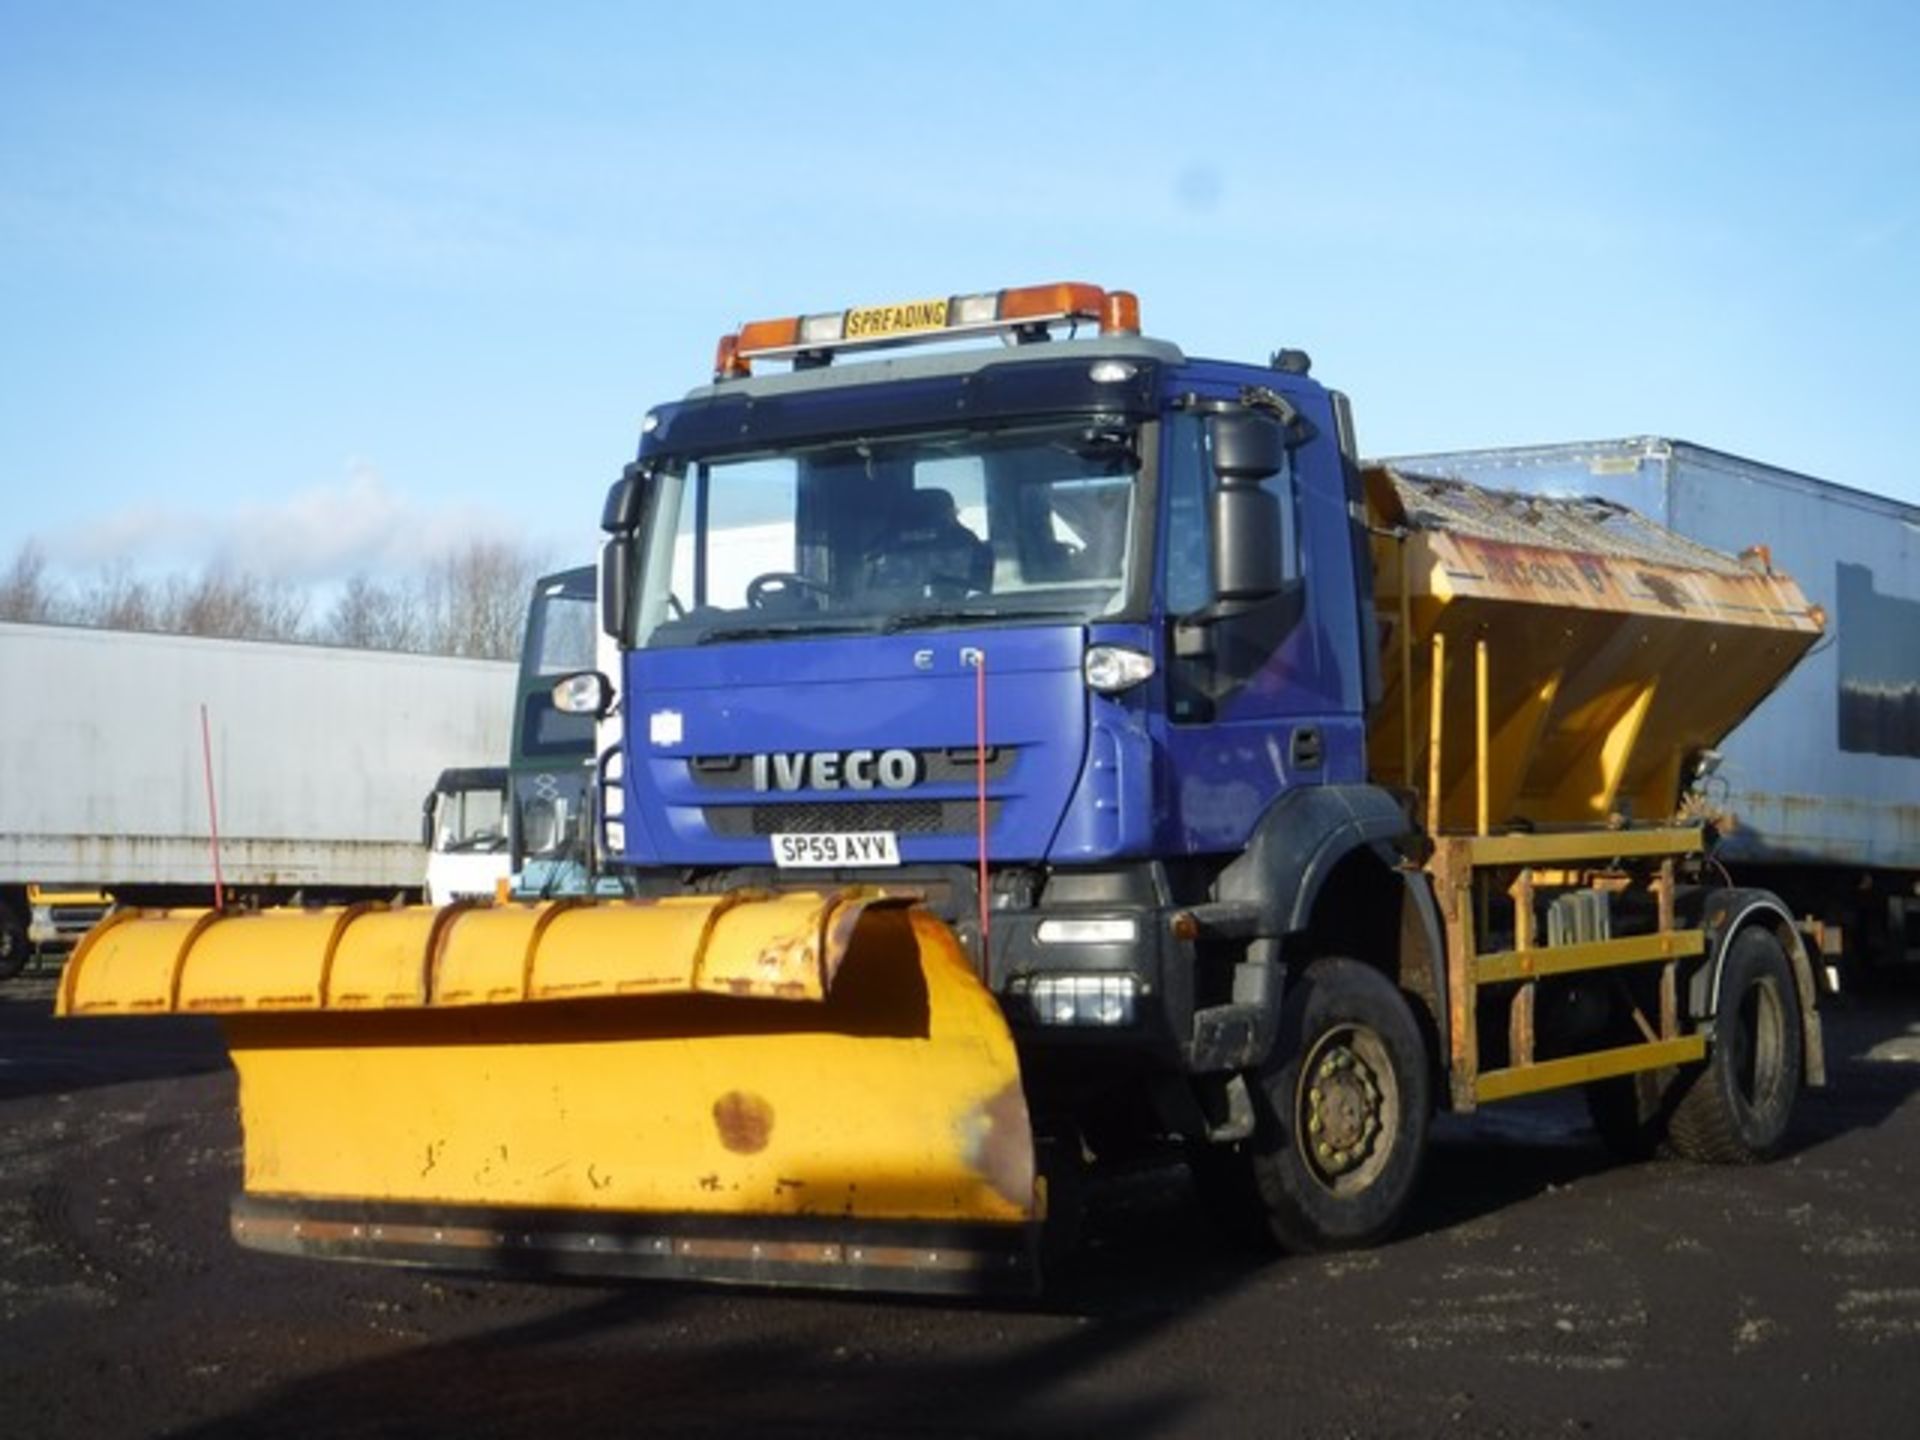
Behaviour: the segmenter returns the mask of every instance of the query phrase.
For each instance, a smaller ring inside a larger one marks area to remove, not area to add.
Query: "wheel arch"
[[[1317,954],[1344,954],[1380,970],[1409,996],[1439,1082],[1443,1080],[1448,1005],[1445,946],[1437,904],[1423,874],[1402,864],[1402,845],[1417,833],[1399,800],[1378,786],[1306,786],[1279,797],[1261,818],[1244,852],[1224,870],[1215,889],[1219,899],[1255,905],[1261,911],[1260,932],[1280,939],[1287,960],[1310,959]],[[1447,1086],[1438,1083],[1433,1093],[1446,1094]]]
[[[1689,1012],[1696,1021],[1711,1021],[1718,1015],[1726,958],[1738,936],[1757,927],[1770,933],[1783,948],[1794,978],[1801,1018],[1801,1036],[1806,1084],[1817,1087],[1826,1084],[1823,1040],[1817,1008],[1817,993],[1812,962],[1791,912],[1778,897],[1767,891],[1745,887],[1714,892],[1707,901],[1700,925],[1705,935],[1707,962],[1694,973],[1689,989]]]
[[[1260,909],[1262,933],[1279,936],[1306,930],[1320,892],[1338,865],[1354,851],[1411,837],[1415,830],[1401,804],[1389,792],[1369,784],[1295,787],[1279,796],[1258,819],[1241,854],[1223,870],[1215,886],[1219,900],[1251,904]]]

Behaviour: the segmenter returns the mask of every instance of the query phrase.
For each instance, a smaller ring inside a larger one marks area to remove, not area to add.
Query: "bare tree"
[[[525,622],[527,598],[541,565],[538,558],[502,542],[476,540],[436,561],[419,581],[418,593],[428,624],[428,646],[436,652],[476,657],[510,659],[518,655]]]
[[[135,574],[130,563],[122,558],[104,567],[92,587],[81,595],[74,617],[81,623],[107,628],[145,631],[156,629],[156,601],[153,586]]]
[[[46,556],[36,541],[30,539],[21,544],[10,566],[0,580],[0,620],[35,622],[45,622],[60,619],[61,597],[46,576]]]
[[[317,640],[349,646],[507,659],[518,656],[532,582],[545,566],[544,558],[502,542],[477,539],[430,562],[410,578],[381,582],[363,573],[352,575],[323,617],[309,620],[309,596],[289,582],[219,565],[153,579],[140,575],[125,558],[106,565],[91,584],[69,597],[47,578],[45,555],[34,540],[24,543],[0,578],[0,619],[68,621],[107,628],[270,640]]]
[[[218,565],[206,568],[195,578],[171,576],[162,585],[155,615],[155,628],[188,635],[273,640],[303,639],[306,598],[285,581],[266,579]]]
[[[334,644],[362,648],[418,651],[425,648],[425,625],[416,589],[402,584],[384,585],[361,572],[350,577],[319,629],[319,638]]]

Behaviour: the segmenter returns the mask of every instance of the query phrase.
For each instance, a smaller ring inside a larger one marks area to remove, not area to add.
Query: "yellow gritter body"
[[[1373,546],[1376,604],[1384,638],[1383,693],[1369,725],[1369,767],[1376,782],[1425,791],[1434,834],[1510,824],[1544,828],[1670,819],[1692,760],[1721,740],[1785,676],[1821,635],[1824,621],[1793,582],[1756,556],[1743,561],[1712,551],[1606,502],[1519,495],[1375,468],[1365,473]],[[1441,675],[1442,704],[1434,706],[1434,675]]]

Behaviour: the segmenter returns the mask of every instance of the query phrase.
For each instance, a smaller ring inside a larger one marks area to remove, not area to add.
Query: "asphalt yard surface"
[[[1095,1191],[1086,1250],[1063,1286],[1042,1303],[1009,1307],[630,1285],[534,1285],[264,1257],[230,1245],[225,1210],[239,1170],[233,1082],[211,1026],[181,1021],[53,1023],[50,979],[28,977],[0,987],[0,1431],[17,1437],[727,1434],[798,1435],[1914,1435],[1920,1427],[1920,987],[1912,984],[1828,1010],[1833,1086],[1805,1097],[1791,1154],[1768,1168],[1736,1170],[1612,1162],[1565,1099],[1443,1124],[1409,1234],[1378,1251],[1312,1259],[1250,1258],[1210,1236],[1180,1171],[1155,1172]]]

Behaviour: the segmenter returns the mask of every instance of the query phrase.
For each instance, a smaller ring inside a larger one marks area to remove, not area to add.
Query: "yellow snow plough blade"
[[[908,898],[854,891],[506,905],[121,914],[97,927],[70,959],[57,1004],[67,1016],[201,1012],[221,1016],[239,1077],[246,1174],[232,1224],[241,1243],[270,1250],[524,1272],[629,1273],[716,1280],[966,1292],[1032,1288],[1040,1213],[1033,1144],[1014,1045],[998,1006],[949,930]]]

